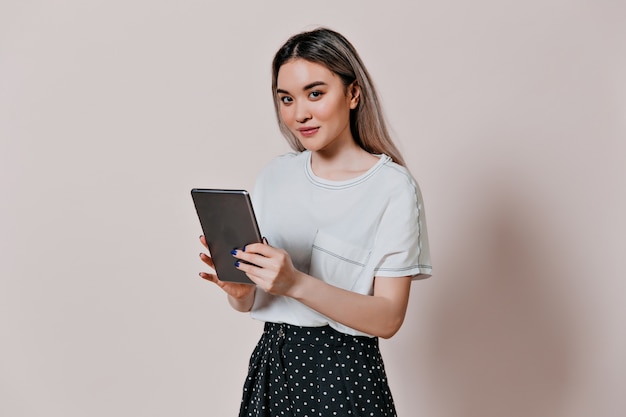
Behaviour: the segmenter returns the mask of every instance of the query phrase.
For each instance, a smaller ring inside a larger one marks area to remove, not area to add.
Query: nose
[[[303,124],[310,120],[312,116],[306,105],[307,104],[301,104],[297,106],[296,111],[295,118],[296,122]]]

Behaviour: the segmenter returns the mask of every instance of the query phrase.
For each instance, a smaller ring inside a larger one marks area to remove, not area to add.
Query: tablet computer
[[[241,271],[234,266],[237,259],[232,256],[231,251],[235,249],[239,249],[250,243],[257,243],[262,241],[248,191],[242,190],[204,189],[194,188],[191,193],[196,210],[215,268],[218,278],[223,281],[253,284],[251,280]]]

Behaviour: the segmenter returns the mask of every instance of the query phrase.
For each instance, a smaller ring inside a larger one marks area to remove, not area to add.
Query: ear
[[[358,105],[360,98],[360,88],[356,81],[353,81],[348,88],[348,96],[350,100],[350,109],[355,109]]]

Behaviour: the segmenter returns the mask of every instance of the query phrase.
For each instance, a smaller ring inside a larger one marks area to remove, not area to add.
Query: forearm
[[[311,276],[301,273],[298,283],[288,295],[331,319],[356,330],[372,335],[387,338],[393,336],[399,329],[405,317],[409,291],[411,282],[409,277],[391,278],[376,278],[374,295],[365,295],[356,293],[333,286]]]
[[[236,262],[237,268],[245,273],[262,290],[271,294],[291,297],[331,319],[349,327],[367,334],[387,338],[393,336],[401,326],[405,316],[410,288],[411,277],[375,277],[373,295],[364,295],[341,289],[295,269],[286,250],[271,247],[267,244],[256,243],[246,246],[246,251],[238,250],[232,255],[245,262]],[[253,299],[248,304],[237,303],[238,309],[251,308]]]

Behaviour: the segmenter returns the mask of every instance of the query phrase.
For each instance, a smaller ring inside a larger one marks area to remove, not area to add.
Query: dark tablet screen
[[[231,254],[231,250],[241,248],[247,244],[261,242],[261,238],[248,191],[242,190],[200,189],[194,188],[191,193],[199,220],[219,279],[223,281],[246,283],[252,283],[246,275],[233,266],[236,260]]]

